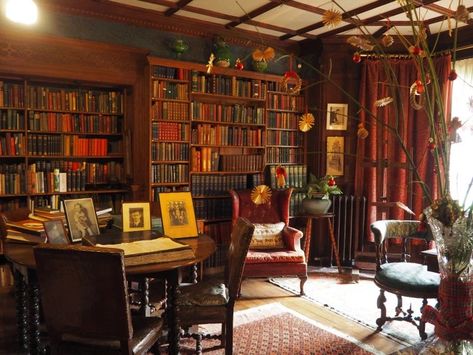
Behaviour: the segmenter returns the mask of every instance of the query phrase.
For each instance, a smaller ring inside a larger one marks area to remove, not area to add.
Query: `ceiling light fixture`
[[[5,7],[5,14],[7,18],[14,22],[29,25],[36,23],[38,16],[38,8],[36,4],[33,0],[7,0]]]

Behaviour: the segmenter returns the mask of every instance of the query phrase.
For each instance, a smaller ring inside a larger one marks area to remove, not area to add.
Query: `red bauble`
[[[237,59],[234,66],[235,68],[235,69],[239,70],[243,70],[244,68],[244,64],[239,60],[241,59]]]
[[[428,149],[432,151],[433,150],[437,147],[436,146],[434,142],[430,142],[428,145]]]
[[[412,49],[412,54],[416,55],[420,55],[422,51],[420,47],[418,46],[414,46]]]
[[[327,183],[329,187],[330,186],[331,187],[336,185],[336,182],[334,178],[329,178]]]
[[[451,82],[452,81],[456,80],[457,76],[457,75],[456,71],[452,69],[450,73],[449,74],[448,78]]]
[[[362,62],[361,61],[361,57],[360,53],[356,52],[355,52],[352,58],[353,62],[358,63]]]

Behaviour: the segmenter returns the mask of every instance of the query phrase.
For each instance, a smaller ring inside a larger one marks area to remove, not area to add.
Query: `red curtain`
[[[416,183],[416,177],[399,142],[403,141],[412,157],[421,180],[425,182],[433,197],[435,197],[436,185],[432,155],[428,148],[429,140],[429,121],[424,109],[415,110],[410,103],[409,90],[411,85],[421,77],[414,62],[409,59],[389,59],[386,66],[386,60],[367,59],[363,61],[360,88],[360,104],[368,110],[360,110],[360,120],[368,131],[370,135],[363,141],[359,139],[357,171],[357,194],[367,196],[368,212],[367,228],[374,221],[382,218],[405,219],[404,211],[399,208],[391,208],[388,215],[382,213],[381,201],[395,202],[400,201],[407,204],[418,216],[427,204],[420,184]],[[447,78],[451,67],[450,55],[433,58],[441,87],[446,118],[449,118],[450,107],[449,102],[450,83]],[[391,96],[395,101],[383,107],[377,107],[374,101]],[[426,96],[432,91],[432,85],[426,85]],[[388,126],[394,129],[389,131]]]

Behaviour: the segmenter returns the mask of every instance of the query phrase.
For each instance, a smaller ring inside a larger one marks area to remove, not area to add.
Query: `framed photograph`
[[[326,169],[326,175],[340,176],[344,175],[344,137],[340,136],[332,136],[327,138],[327,146]]]
[[[198,235],[197,226],[191,194],[190,192],[170,192],[168,193],[159,193],[159,198],[163,228],[163,231],[166,236],[173,238],[178,238],[197,237]]]
[[[70,237],[72,242],[77,242],[82,240],[82,237],[96,235],[100,234],[100,232],[96,215],[92,198],[83,198],[79,199],[64,200],[63,203],[69,230]]]
[[[326,130],[347,130],[348,112],[348,104],[338,103],[327,103],[327,117]]]
[[[60,219],[55,220],[51,220],[43,222],[45,232],[48,243],[53,244],[69,244],[70,242],[68,238],[67,233],[64,227],[63,221]]]
[[[149,202],[134,202],[130,203],[122,203],[122,211],[123,231],[126,232],[140,231],[151,230],[151,225],[150,206]]]

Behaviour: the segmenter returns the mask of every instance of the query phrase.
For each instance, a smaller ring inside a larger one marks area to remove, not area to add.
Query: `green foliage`
[[[308,198],[317,198],[328,199],[332,195],[338,195],[343,194],[342,190],[337,186],[335,180],[333,176],[327,175],[318,179],[314,174],[310,174],[309,182],[306,186],[306,194]]]

